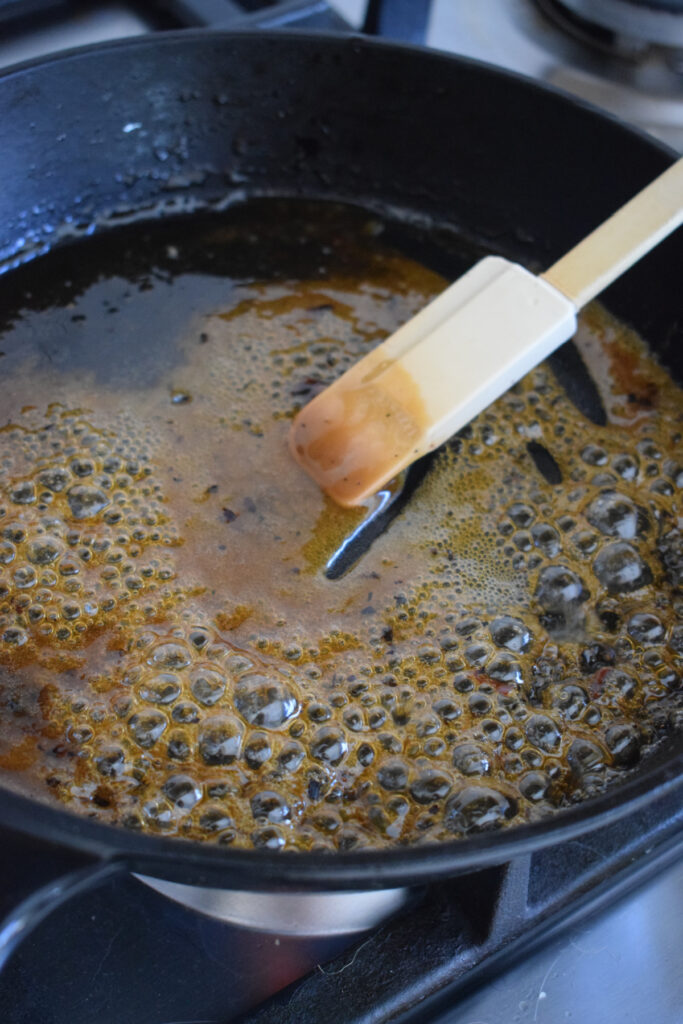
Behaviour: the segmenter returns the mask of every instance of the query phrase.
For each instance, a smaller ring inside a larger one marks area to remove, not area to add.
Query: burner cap
[[[551,6],[562,8],[578,17],[583,23],[641,43],[652,43],[668,47],[683,47],[683,0],[551,0],[550,4],[543,3],[544,8]]]
[[[403,888],[383,889],[370,891],[326,892],[250,892],[194,886],[136,874],[135,877],[168,898],[193,910],[232,924],[258,931],[285,936],[326,937],[363,932],[375,927],[384,919],[394,913],[407,901],[409,891]]]

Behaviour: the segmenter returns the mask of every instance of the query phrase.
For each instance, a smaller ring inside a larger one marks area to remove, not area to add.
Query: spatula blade
[[[576,314],[574,304],[549,283],[501,257],[486,257],[422,311],[308,404],[294,419],[289,443],[296,459],[334,500],[347,508],[358,505],[414,461],[440,445],[576,331]]]

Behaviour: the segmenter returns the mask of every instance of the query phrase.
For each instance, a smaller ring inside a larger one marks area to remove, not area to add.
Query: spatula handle
[[[664,238],[683,223],[683,158],[681,158],[572,249],[541,276],[573,302],[578,310],[597,295]]]

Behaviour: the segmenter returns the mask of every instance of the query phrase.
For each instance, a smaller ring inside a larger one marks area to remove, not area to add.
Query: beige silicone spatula
[[[349,507],[360,504],[412,462],[441,444],[575,333],[576,312],[683,222],[683,161],[678,161],[539,277],[500,257],[486,257],[307,405],[296,415],[289,438],[294,457],[338,504]]]

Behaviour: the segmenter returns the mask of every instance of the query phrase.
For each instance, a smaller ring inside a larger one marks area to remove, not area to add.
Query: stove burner
[[[538,0],[551,14],[554,7],[559,17],[562,9],[566,18],[574,17],[574,23],[579,32],[586,32],[590,41],[591,35],[606,35],[613,47],[636,50],[646,48],[647,44],[656,43],[668,48],[683,46],[683,0],[593,0]]]
[[[408,897],[408,890],[399,888],[370,891],[305,893],[289,892],[248,892],[186,885],[136,874],[135,877],[166,897],[192,910],[231,924],[269,934],[305,937],[330,937],[362,932],[376,927],[405,904]]]
[[[481,0],[475,4],[460,0],[434,5],[427,44],[504,67],[561,89],[602,108],[683,151],[683,2],[679,0],[654,0],[646,6],[634,0]]]

